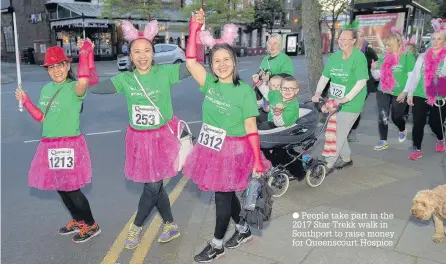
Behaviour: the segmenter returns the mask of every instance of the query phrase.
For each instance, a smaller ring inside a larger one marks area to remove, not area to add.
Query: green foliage
[[[120,0],[98,0],[104,4],[102,12],[101,17],[106,17],[110,18],[117,17],[129,17],[141,19],[148,20],[165,17],[163,12],[160,12],[163,7],[159,0],[128,0],[124,1]]]
[[[284,8],[283,1],[281,0],[260,0],[255,2],[254,10],[255,12],[255,18],[254,22],[249,25],[251,29],[261,29],[263,25],[267,24],[267,28],[274,28],[274,22],[280,18],[281,27],[290,21],[286,21],[286,16]]]
[[[244,0],[207,0],[204,8],[206,15],[206,27],[211,27],[215,29],[219,29],[226,24],[234,23],[235,24],[243,24],[252,23],[254,20],[254,9],[251,7],[242,8]],[[195,11],[202,7],[201,4],[201,0],[195,0],[194,2],[183,9],[190,14]]]

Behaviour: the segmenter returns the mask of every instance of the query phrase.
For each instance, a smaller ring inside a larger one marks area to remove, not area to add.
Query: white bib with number
[[[160,116],[157,110],[154,106],[134,105],[132,105],[132,121],[133,125],[138,126],[152,126],[159,125],[160,123]]]
[[[343,85],[338,84],[331,82],[330,85],[330,91],[331,95],[337,98],[343,98],[345,95],[346,87]]]
[[[75,162],[74,158],[75,156],[74,149],[70,148],[57,148],[55,149],[48,149],[48,157],[49,169],[74,169],[74,162]]]
[[[216,151],[220,151],[222,148],[226,135],[226,131],[223,129],[219,128],[203,123],[197,142],[202,145]]]

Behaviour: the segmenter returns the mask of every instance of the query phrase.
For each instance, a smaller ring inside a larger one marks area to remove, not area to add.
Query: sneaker
[[[418,150],[418,149],[414,147],[412,152],[408,157],[409,160],[417,160],[421,158],[422,158],[422,154],[421,150]]]
[[[140,236],[142,231],[142,227],[139,227],[133,224],[132,224],[129,229],[128,233],[127,238],[124,245],[126,249],[132,249],[136,248],[139,244],[140,240]]]
[[[194,257],[194,260],[199,263],[210,263],[212,260],[221,258],[222,257],[225,255],[224,248],[223,246],[221,249],[214,247],[211,243],[207,243],[209,244],[203,249],[204,250]]]
[[[436,148],[435,151],[438,152],[444,152],[446,149],[446,147],[445,140],[437,140],[436,144]]]
[[[81,228],[78,234],[75,235],[72,240],[75,243],[81,243],[86,242],[92,238],[100,234],[101,232],[101,230],[98,224],[96,223],[94,223],[94,224],[90,226],[86,224],[81,224]]]
[[[355,142],[357,141],[357,137],[356,132],[355,130],[351,130],[349,134],[347,140],[348,138],[348,142]]]
[[[401,143],[405,141],[407,137],[407,129],[402,132],[399,132],[398,137],[399,142]]]
[[[379,140],[377,144],[374,148],[374,150],[379,151],[388,149],[388,146],[387,141],[383,140]]]
[[[69,235],[74,233],[78,233],[79,232],[81,228],[80,225],[84,223],[82,222],[77,222],[76,220],[72,219],[67,225],[59,229],[59,234],[62,235]]]
[[[248,242],[252,239],[252,235],[250,229],[248,228],[247,232],[243,233],[240,233],[237,229],[233,235],[224,245],[226,248],[233,249],[239,247],[241,243],[242,244]]]
[[[163,230],[161,234],[158,239],[158,242],[162,243],[166,243],[174,239],[179,237],[180,235],[179,229],[177,225],[176,224],[167,222],[163,226]]]
[[[342,169],[346,167],[352,166],[353,165],[353,161],[351,158],[349,161],[345,161],[341,159],[335,164],[335,168],[338,169]]]

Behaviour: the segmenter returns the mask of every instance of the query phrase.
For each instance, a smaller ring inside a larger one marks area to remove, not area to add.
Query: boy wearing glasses
[[[280,83],[280,89],[276,90],[274,86],[276,77],[281,78],[280,76],[275,76],[271,78],[270,84],[271,88],[270,90],[265,84],[259,85],[259,89],[269,102],[268,108],[266,109],[269,113],[267,122],[263,122],[259,127],[260,130],[266,130],[284,126],[286,127],[295,123],[299,116],[299,104],[296,96],[299,91],[299,85],[297,80],[293,76],[289,76],[282,79]]]

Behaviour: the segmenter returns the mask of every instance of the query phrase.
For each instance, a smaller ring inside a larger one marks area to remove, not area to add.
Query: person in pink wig
[[[127,102],[127,106],[129,122],[125,139],[126,155],[124,171],[125,177],[131,181],[145,184],[141,195],[135,220],[128,230],[128,234],[124,248],[133,249],[139,245],[142,231],[142,226],[155,206],[163,220],[162,232],[158,239],[159,243],[166,243],[180,236],[179,228],[174,222],[168,195],[163,184],[163,180],[178,175],[179,150],[181,145],[177,135],[182,132],[177,129],[180,120],[174,116],[170,90],[172,86],[190,75],[184,64],[159,65],[154,64],[154,38],[158,34],[159,26],[157,20],[152,20],[147,24],[142,32],[138,31],[130,21],[122,21],[122,30],[124,37],[129,43],[129,51],[131,63],[130,71],[121,73],[90,88],[89,92],[97,94],[112,94],[116,93],[123,94]]]
[[[256,118],[259,114],[257,107],[255,94],[251,86],[239,79],[236,55],[232,45],[238,34],[238,29],[234,24],[225,25],[221,39],[214,39],[208,31],[199,32],[204,22],[204,13],[202,9],[190,19],[189,37],[186,48],[187,66],[193,78],[198,82],[201,92],[206,95],[202,106],[203,116],[203,123],[197,143],[186,161],[183,174],[191,179],[201,190],[215,192],[216,214],[216,224],[212,241],[193,259],[197,262],[209,262],[224,255],[224,248],[237,248],[240,244],[253,239],[247,223],[240,218],[241,207],[240,202],[235,192],[246,190],[250,174],[256,175],[265,172],[271,165],[262,155],[260,151],[260,140],[256,125]],[[207,72],[203,65],[197,62],[197,50],[196,45],[200,38],[202,44],[211,47],[209,64],[211,72]],[[231,217],[236,224],[236,231],[229,240],[223,243],[223,239],[228,228]]]
[[[413,120],[414,124],[412,132],[413,140],[413,152],[409,155],[409,159],[414,160],[420,159],[422,155],[421,147],[424,134],[424,127],[426,123],[426,119],[429,111],[429,124],[437,139],[435,150],[437,152],[444,152],[446,148],[443,129],[442,127],[446,116],[446,106],[444,100],[446,96],[446,29],[441,24],[441,19],[437,20],[433,19],[432,24],[435,31],[431,38],[432,45],[426,52],[419,55],[414,68],[406,85],[404,91],[398,98],[399,101],[404,102],[407,95],[407,103],[412,106],[413,112]]]
[[[85,140],[80,131],[80,113],[82,103],[86,96],[87,86],[97,83],[98,79],[93,58],[93,44],[89,41],[78,40],[79,52],[79,63],[77,73],[78,81],[73,75],[70,63],[73,59],[67,57],[62,48],[58,46],[51,47],[46,50],[43,67],[47,69],[52,81],[42,87],[37,107],[20,87],[16,91],[16,98],[23,101],[23,105],[27,110],[34,120],[42,124],[42,139],[39,144],[28,173],[28,186],[42,190],[57,190],[64,204],[70,213],[72,220],[58,231],[60,235],[68,235],[75,234],[72,241],[76,243],[82,243],[87,241],[101,233],[98,223],[94,220],[88,200],[80,189],[91,183],[92,171],[89,151]]]

